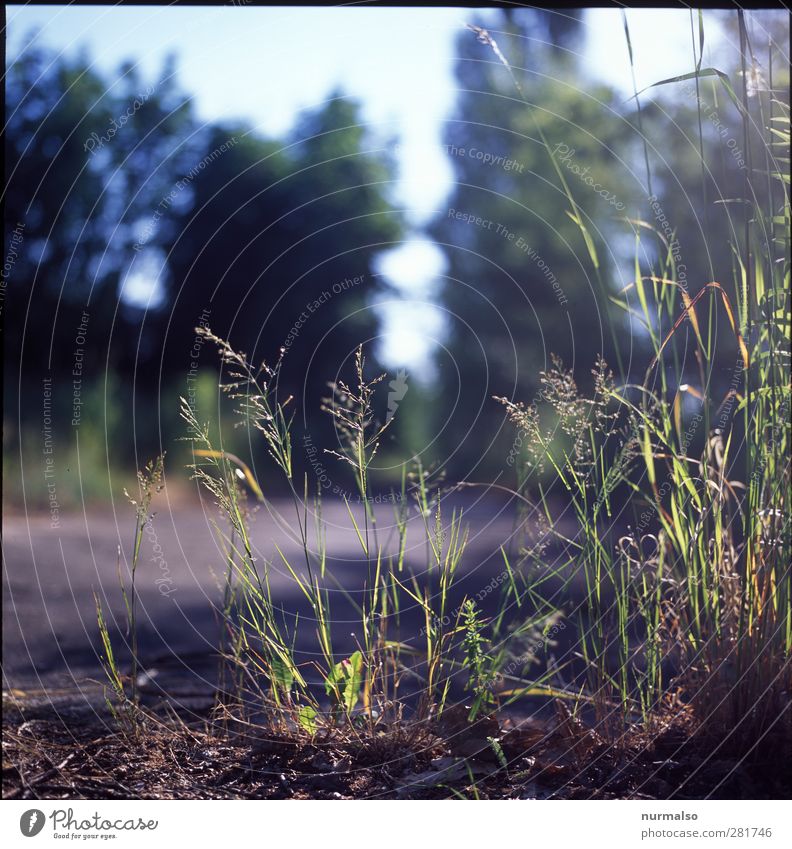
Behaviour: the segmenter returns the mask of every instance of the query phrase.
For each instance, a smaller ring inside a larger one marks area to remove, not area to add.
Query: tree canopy
[[[390,199],[392,178],[386,158],[374,152],[357,103],[340,92],[302,115],[293,131],[281,140],[263,137],[246,124],[201,122],[189,97],[178,85],[175,61],[168,59],[154,83],[143,80],[130,62],[111,75],[100,73],[85,54],[71,60],[34,46],[11,65],[7,79],[7,139],[6,234],[20,224],[22,239],[5,299],[6,373],[22,380],[22,409],[36,410],[36,395],[25,401],[24,384],[48,374],[60,379],[64,425],[68,416],[74,342],[81,323],[88,326],[81,339],[85,383],[116,377],[113,402],[118,409],[152,411],[162,387],[168,387],[175,410],[194,365],[195,325],[204,324],[255,359],[275,360],[284,347],[283,391],[308,406],[314,419],[326,387],[348,360],[359,341],[376,336],[377,321],[368,299],[375,286],[375,256],[401,239],[404,222]],[[135,435],[139,442],[158,438],[154,418]],[[217,368],[217,356],[207,350],[200,358],[199,368]],[[121,432],[117,444],[128,443],[132,436]]]

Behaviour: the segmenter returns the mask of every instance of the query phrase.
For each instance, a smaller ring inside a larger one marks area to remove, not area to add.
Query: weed
[[[587,604],[578,618],[578,642],[586,685],[599,727],[617,741],[639,725],[658,728],[670,705],[691,707],[702,734],[720,736],[718,746],[734,746],[737,727],[743,751],[788,721],[792,611],[790,575],[790,341],[788,229],[789,216],[788,178],[772,151],[789,141],[789,109],[764,88],[764,95],[749,87],[745,56],[749,49],[743,14],[739,13],[744,79],[742,101],[737,99],[724,75],[717,73],[738,108],[744,126],[745,150],[761,145],[779,190],[768,190],[771,208],[758,206],[746,183],[744,235],[733,247],[737,261],[731,293],[720,282],[707,282],[691,298],[669,251],[647,275],[637,269],[634,289],[654,353],[643,384],[615,384],[602,363],[597,366],[594,397],[583,398],[557,359],[543,378],[541,397],[532,405],[499,398],[528,445],[520,471],[520,492],[537,491],[537,514],[544,515],[556,541],[563,547],[565,565],[585,577]],[[732,330],[737,355],[736,378],[726,399],[713,396],[718,370],[712,307],[721,306]],[[568,495],[577,525],[576,533],[564,536],[554,527],[548,504],[548,486],[540,479],[546,465]],[[691,386],[678,338],[685,323],[693,330],[698,386]],[[618,533],[611,496],[619,489],[638,520],[625,534]],[[685,395],[698,401],[698,413],[685,423],[682,410]],[[486,32],[476,33],[511,71],[508,62]],[[559,174],[585,241],[589,244],[576,204]],[[716,72],[701,68],[700,54],[695,71],[678,79],[703,78]],[[696,311],[710,298],[710,320],[702,326]],[[747,97],[757,97],[757,121]],[[659,241],[669,247],[664,234],[654,231]],[[652,179],[646,150],[647,181]]]

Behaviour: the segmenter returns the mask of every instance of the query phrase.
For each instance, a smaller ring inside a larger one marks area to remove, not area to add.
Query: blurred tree
[[[456,176],[452,196],[430,231],[448,256],[449,270],[441,298],[448,314],[448,352],[437,356],[444,393],[443,416],[434,429],[445,427],[454,456],[453,474],[458,477],[498,474],[513,435],[501,435],[503,418],[492,400],[493,394],[530,398],[538,388],[538,372],[547,366],[549,353],[558,353],[584,377],[588,376],[598,352],[612,353],[609,289],[612,266],[609,244],[615,218],[627,214],[635,183],[615,153],[630,128],[616,112],[613,91],[586,78],[574,50],[581,30],[577,14],[515,10],[493,12],[482,22],[513,69],[527,103],[522,98],[497,52],[468,31],[459,36],[456,74],[460,91],[455,114],[446,126],[445,143]],[[596,276],[580,229],[568,218],[569,205],[556,170],[561,170],[582,213],[600,259],[600,276]]]
[[[195,202],[178,217],[173,230],[177,234],[169,253],[168,309],[163,312],[167,337],[160,368],[187,374],[194,344],[194,328],[203,314],[213,331],[256,360],[275,361],[281,347],[286,348],[281,379],[282,395],[294,395],[298,413],[296,434],[308,429],[315,444],[328,446],[335,436],[318,410],[328,382],[349,368],[355,346],[376,334],[376,315],[367,307],[367,294],[374,286],[373,271],[376,254],[401,238],[402,221],[386,195],[391,177],[379,158],[365,151],[366,135],[357,104],[336,94],[321,107],[305,116],[285,143],[262,140],[242,127],[213,128],[204,148],[212,161],[190,182]],[[215,362],[215,352],[201,352],[202,364]]]
[[[96,72],[86,54],[74,59],[58,57],[42,47],[30,47],[8,71],[7,180],[5,196],[7,230],[23,223],[24,246],[15,269],[16,284],[8,308],[8,351],[28,369],[48,364],[53,350],[60,354],[71,349],[84,310],[88,312],[92,331],[86,335],[86,354],[107,354],[111,325],[118,343],[111,349],[110,357],[118,367],[133,370],[138,344],[134,344],[141,317],[131,305],[144,305],[144,293],[122,292],[140,232],[172,182],[172,174],[195,146],[199,130],[193,119],[191,106],[176,86],[173,59],[167,61],[158,84],[147,86],[130,63],[121,67],[116,77],[106,80]],[[163,245],[162,234],[154,232],[146,241],[151,248]],[[21,339],[24,327],[31,342],[22,356]],[[42,338],[51,338],[52,346],[41,344]]]
[[[106,176],[108,244],[99,261],[99,272],[105,270],[118,300],[119,322],[114,332],[114,355],[118,367],[127,374],[154,361],[162,350],[159,323],[145,321],[148,311],[157,312],[166,306],[167,265],[165,257],[174,237],[174,215],[190,207],[194,199],[188,185],[184,190],[177,189],[177,176],[185,172],[200,157],[210,131],[194,115],[191,97],[181,90],[177,82],[175,57],[167,57],[156,84],[147,87],[132,63],[123,65],[113,86],[120,104],[135,109],[132,132],[120,132],[107,148]]]
[[[643,110],[587,77],[581,63],[579,15],[522,9],[494,12],[483,22],[498,47],[468,31],[460,36],[456,72],[460,91],[456,112],[446,127],[445,143],[455,174],[454,192],[430,231],[448,256],[449,270],[441,297],[448,314],[448,349],[437,356],[444,401],[433,430],[451,434],[446,452],[459,445],[452,472],[457,477],[502,473],[513,435],[501,435],[503,419],[492,406],[492,394],[530,400],[541,389],[537,374],[547,366],[549,352],[559,354],[585,385],[598,353],[625,376],[642,379],[651,354],[645,330],[610,302],[635,279],[636,234],[640,236],[638,262],[643,275],[656,274],[663,256],[672,253],[679,277],[693,297],[710,280],[724,281],[737,304],[735,254],[728,246],[741,242],[747,208],[739,199],[747,192],[763,207],[770,184],[766,159],[771,92],[753,90],[748,99],[752,125],[746,145],[740,114],[716,76],[655,87],[641,96]],[[768,33],[776,45],[775,60],[748,61],[753,88],[775,68],[774,96],[788,89],[788,73],[777,47],[786,43],[788,19],[762,17],[759,23],[748,21],[748,31],[762,34],[762,56],[767,54]],[[719,59],[739,95],[742,89],[737,16],[731,13],[725,22],[733,31],[731,42],[719,48]],[[717,341],[725,392],[733,376],[737,344],[727,325]],[[600,268],[596,272],[560,180],[566,180],[596,250]],[[697,375],[691,337],[690,379]],[[634,289],[621,297],[637,308]],[[701,59],[691,46],[691,72]],[[670,331],[675,315],[660,330],[661,336]],[[512,65],[519,91],[502,57]],[[723,313],[714,312],[714,321],[726,321]],[[697,21],[691,17],[692,29],[697,41]],[[627,218],[644,222],[636,228]]]
[[[357,104],[336,94],[305,117],[283,142],[260,139],[247,125],[223,126],[196,122],[190,100],[178,89],[173,59],[167,61],[156,84],[147,85],[130,62],[107,79],[93,69],[89,57],[63,58],[34,46],[10,66],[8,77],[6,243],[18,223],[22,234],[5,303],[6,367],[32,386],[30,399],[7,398],[7,408],[38,415],[41,377],[53,371],[59,427],[70,422],[75,351],[80,348],[83,388],[105,377],[119,432],[105,434],[116,455],[126,461],[169,445],[180,432],[177,397],[198,369],[217,368],[216,354],[196,348],[194,327],[202,322],[257,359],[275,360],[281,347],[286,348],[282,391],[293,394],[313,431],[327,384],[347,367],[356,343],[376,334],[376,315],[368,307],[376,253],[401,239],[402,221],[389,199],[391,175],[383,157],[367,151],[367,133]],[[316,444],[332,444],[333,432],[313,432]]]
[[[123,64],[115,75],[101,76],[87,55],[61,56],[34,43],[9,68],[7,88],[5,223],[7,236],[17,227],[22,235],[7,291],[4,328],[7,377],[14,371],[20,380],[7,382],[6,399],[9,409],[19,409],[21,420],[40,415],[40,378],[52,376],[55,420],[64,437],[73,419],[73,399],[92,407],[80,423],[99,439],[104,434],[114,449],[114,461],[133,464],[137,448],[145,455],[159,449],[156,421],[140,421],[138,431],[128,428],[136,383],[147,399],[140,409],[147,410],[157,386],[148,371],[137,382],[129,381],[157,341],[141,334],[142,320],[150,295],[138,279],[138,292],[126,286],[142,223],[156,206],[199,133],[189,101],[178,91],[172,59],[167,61],[156,84],[146,85],[131,63]],[[151,233],[148,249],[163,245],[162,234]],[[107,404],[95,388],[100,382],[107,394]]]
[[[46,370],[74,347],[76,329],[91,292],[95,260],[106,245],[104,179],[101,169],[94,166],[85,144],[92,129],[110,124],[114,101],[107,96],[104,81],[91,69],[87,56],[57,61],[43,49],[31,49],[8,69],[7,86],[5,236],[19,226],[23,237],[6,295],[5,328],[6,357],[33,373]],[[92,336],[87,353],[99,353],[103,347],[96,336]]]

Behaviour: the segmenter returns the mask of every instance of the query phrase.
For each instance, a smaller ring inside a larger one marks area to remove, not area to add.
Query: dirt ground
[[[309,738],[298,733],[286,735],[272,729],[229,726],[222,731],[194,719],[188,724],[150,710],[134,732],[122,733],[105,713],[65,710],[55,719],[51,710],[37,711],[34,705],[5,711],[3,734],[3,797],[7,799],[398,799],[789,799],[792,787],[783,741],[770,742],[748,760],[726,752],[713,756],[718,744],[674,719],[653,735],[637,735],[615,746],[559,711],[553,721],[516,722],[486,716],[470,726],[465,708],[461,705],[446,710],[443,720],[370,729],[360,727]]]

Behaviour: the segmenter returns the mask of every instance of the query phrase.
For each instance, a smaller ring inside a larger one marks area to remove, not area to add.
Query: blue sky
[[[375,139],[399,138],[397,199],[417,229],[433,215],[451,189],[451,171],[441,145],[442,124],[455,102],[454,39],[474,11],[465,8],[257,8],[238,5],[213,7],[7,6],[8,62],[25,49],[35,29],[37,39],[58,50],[71,54],[85,47],[100,70],[113,72],[126,58],[138,62],[144,77],[154,81],[167,54],[177,54],[180,84],[194,95],[198,114],[207,121],[223,118],[245,118],[264,134],[278,135],[290,127],[301,110],[317,106],[336,86],[361,100]],[[382,269],[405,293],[405,302],[388,310],[384,350],[395,361],[420,361],[443,329],[438,313],[426,304],[433,282],[442,271],[442,259],[434,248],[418,238],[383,260]],[[686,10],[629,10],[628,14],[637,62],[638,87],[691,69],[690,16]],[[583,56],[592,78],[607,81],[629,96],[632,85],[620,12],[614,9],[586,11]],[[260,78],[260,86],[233,83]],[[720,29],[708,21],[709,39]],[[659,32],[662,36],[663,51],[657,49]]]

